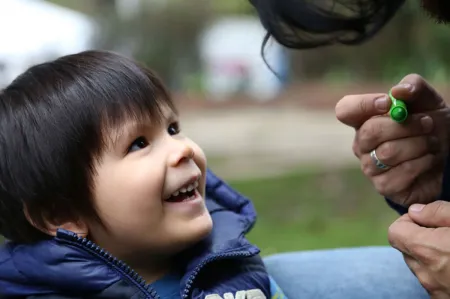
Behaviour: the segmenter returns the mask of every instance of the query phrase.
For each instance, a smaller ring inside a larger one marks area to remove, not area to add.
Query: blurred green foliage
[[[232,181],[231,185],[243,194],[251,198],[258,212],[258,219],[257,223],[249,235],[249,239],[260,247],[264,255],[282,252],[314,249],[376,245],[388,245],[387,238],[387,232],[389,225],[399,216],[396,212],[389,208],[384,199],[376,193],[370,182],[363,176],[360,169],[349,169],[328,171],[324,170],[304,172],[300,171],[266,179],[255,179]]]

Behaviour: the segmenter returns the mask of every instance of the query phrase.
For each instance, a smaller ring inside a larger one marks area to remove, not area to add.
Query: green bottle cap
[[[391,92],[389,92],[389,96],[391,100],[392,104],[390,109],[389,114],[391,118],[392,119],[398,123],[402,123],[406,120],[408,116],[408,112],[406,106],[404,102],[400,100],[398,100],[392,96]]]

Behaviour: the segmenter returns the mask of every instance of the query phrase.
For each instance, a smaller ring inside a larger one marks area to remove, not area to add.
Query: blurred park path
[[[301,168],[314,168],[339,167],[353,165],[357,165],[358,160],[354,157],[351,149],[354,131],[337,121],[333,110],[313,110],[296,107],[281,107],[249,108],[225,108],[209,110],[186,111],[182,116],[182,130],[202,147],[209,159],[209,163],[217,173],[225,177],[232,178],[250,177],[271,175]]]

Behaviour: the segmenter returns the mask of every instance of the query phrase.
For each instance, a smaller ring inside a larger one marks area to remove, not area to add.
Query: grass
[[[265,179],[250,179],[228,182],[235,188],[253,200],[258,213],[258,222],[248,236],[250,240],[261,248],[263,256],[280,252],[325,248],[373,245],[387,245],[387,229],[390,223],[396,218],[397,214],[388,207],[383,198],[376,193],[370,183],[361,173],[359,169],[344,169],[346,170],[320,171],[302,170],[276,177]]]
[[[250,240],[261,248],[263,255],[289,251],[328,248],[374,245],[388,245],[387,238],[387,228],[398,215],[388,207],[383,198],[376,193],[371,184],[361,173],[359,169],[347,169],[328,172],[324,171],[314,172],[297,172],[277,177],[266,179],[231,181],[230,184],[242,193],[251,198],[258,212],[258,222],[248,236]]]

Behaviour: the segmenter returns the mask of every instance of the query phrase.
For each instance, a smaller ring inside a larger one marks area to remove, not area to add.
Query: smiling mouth
[[[180,202],[184,202],[194,200],[198,195],[199,194],[197,190],[199,184],[198,180],[195,181],[186,185],[173,193],[172,194],[166,201],[167,202],[175,203]]]

